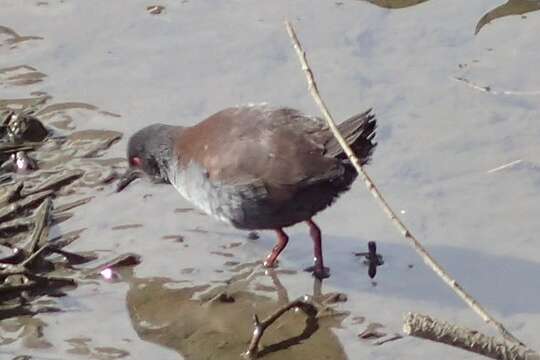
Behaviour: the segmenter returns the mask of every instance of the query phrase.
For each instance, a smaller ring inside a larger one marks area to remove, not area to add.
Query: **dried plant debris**
[[[30,66],[26,65],[19,65],[0,69],[0,85],[24,86],[34,84],[42,81],[47,76],[36,69]]]
[[[386,333],[383,332],[378,329],[384,328],[383,327],[383,325],[379,323],[372,323],[368,324],[365,330],[358,334],[359,339],[377,339],[386,336]]]
[[[39,120],[31,115],[32,111],[20,111],[8,110],[2,121],[1,126],[3,129],[4,134],[7,138],[8,142],[14,143],[33,142],[41,142],[48,136],[49,132]]]
[[[522,0],[510,0],[505,3],[494,8],[485,13],[478,22],[475,29],[475,35],[477,35],[484,26],[488,24],[497,19],[509,16],[522,15],[531,12],[535,11],[540,10],[540,4],[538,1]]]
[[[77,266],[97,260],[95,253],[75,253],[64,249],[80,236],[82,229],[50,238],[49,227],[67,220],[74,214],[68,211],[88,203],[94,196],[85,196],[64,201],[58,199],[58,207],[53,207],[53,200],[69,194],[78,194],[86,188],[96,188],[111,181],[116,175],[116,168],[123,159],[103,159],[104,152],[122,136],[119,132],[103,130],[92,130],[76,131],[72,128],[55,128],[54,123],[62,122],[73,123],[77,117],[71,116],[70,111],[90,111],[107,116],[116,115],[99,111],[96,107],[81,103],[49,104],[51,97],[39,92],[35,97],[23,99],[0,99],[0,201],[0,319],[22,315],[30,315],[47,310],[36,300],[44,295],[61,296],[65,288],[76,286],[75,279],[84,279],[88,273]],[[120,265],[132,265],[137,263],[136,255],[128,254],[99,266],[100,271]]]
[[[421,3],[428,1],[426,0],[365,0],[370,3],[383,8],[390,9],[399,9],[417,5]]]
[[[0,212],[0,319],[27,313],[29,305],[35,310],[40,308],[33,301],[44,295],[58,296],[63,294],[61,288],[77,286],[74,277],[81,278],[85,273],[74,267],[97,259],[94,254],[78,254],[63,249],[78,238],[83,229],[49,239],[49,227],[60,218],[67,215],[66,211],[86,203],[90,200],[85,198],[62,205],[57,209],[53,209],[52,202],[53,190],[48,189],[35,193],[31,192],[25,193],[24,185],[17,184],[6,190],[5,194],[1,197]],[[104,263],[98,268],[137,264],[138,260],[137,255],[127,254]],[[37,210],[31,212],[37,206]]]
[[[71,125],[77,120],[77,116],[82,117],[81,113],[90,112],[92,116],[98,115],[110,117],[118,115],[102,111],[92,105],[75,102],[50,104],[51,97],[44,93],[38,93],[35,98],[12,99],[0,100],[0,175],[3,183],[13,183],[22,179],[25,183],[25,188],[37,193],[38,186],[48,179],[57,196],[76,193],[86,188],[100,189],[117,177],[117,171],[123,166],[123,158],[105,159],[101,158],[110,147],[122,137],[120,132],[105,130],[89,130],[75,131]],[[70,182],[67,187],[62,181]],[[60,127],[54,125],[64,124]]]
[[[466,328],[433,318],[427,315],[409,312],[405,316],[403,326],[403,330],[405,334],[441,343],[479,354],[493,359],[510,360],[540,360],[540,354],[534,350],[529,348],[523,344],[512,342],[496,337],[486,335],[476,330]]]
[[[7,306],[11,312],[14,306],[19,305],[23,307],[33,299],[45,294],[49,294],[64,286],[75,286],[73,279],[49,275],[55,267],[43,257],[58,246],[48,241],[48,234],[51,217],[52,201],[50,197],[46,197],[41,203],[35,212],[33,229],[25,239],[16,244],[4,243],[3,245],[11,249],[12,253],[0,258],[0,298],[3,302],[0,306],[0,318],[5,317],[2,311]]]
[[[141,261],[141,257],[139,255],[132,253],[128,253],[113,257],[112,259],[106,260],[100,264],[96,266],[89,268],[81,269],[83,278],[95,278],[99,276],[107,280],[115,280],[121,278],[121,277],[117,270],[122,267],[138,265]]]
[[[31,195],[9,204],[1,208],[0,209],[0,223],[7,220],[10,220],[17,216],[23,215],[27,215],[30,210],[40,203],[46,198],[52,195],[52,191],[48,190],[42,192]]]

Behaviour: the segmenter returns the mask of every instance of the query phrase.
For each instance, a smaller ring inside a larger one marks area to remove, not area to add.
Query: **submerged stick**
[[[26,142],[28,143],[18,144],[0,144],[0,154],[9,154],[14,153],[20,151],[28,151],[33,150],[38,147],[42,143],[38,143]]]
[[[494,168],[493,168],[487,171],[487,173],[494,173],[508,168],[521,163],[524,161],[521,159],[519,159]]]
[[[29,261],[29,259],[34,259],[39,247],[43,246],[47,239],[48,235],[48,225],[49,215],[52,205],[52,201],[50,197],[47,197],[39,207],[36,211],[35,216],[35,226],[28,242],[22,248],[29,257],[25,261],[21,266],[25,266]],[[38,251],[41,252],[42,250]]]
[[[255,328],[248,348],[246,352],[242,354],[243,357],[250,360],[258,358],[258,353],[259,343],[266,329],[288,311],[295,308],[300,308],[308,315],[312,314],[315,315],[317,311],[314,305],[309,302],[306,296],[291,302],[278,309],[262,321],[261,322],[256,314],[254,316],[254,322]]]
[[[482,86],[475,83],[463,77],[453,76],[449,78],[455,81],[461,82],[475,90],[482,91],[480,92],[490,93],[494,95],[506,95],[527,96],[540,96],[540,91],[527,91],[499,90],[495,90],[490,86]]]
[[[141,262],[141,258],[139,255],[132,253],[125,253],[108,260],[103,263],[92,268],[83,270],[83,274],[86,276],[92,276],[100,273],[104,270],[116,267],[127,266],[132,266],[137,265]]]
[[[21,198],[21,192],[23,188],[24,184],[23,182],[19,182],[9,187],[0,198],[0,207],[6,206],[8,204],[18,200]]]
[[[73,171],[68,173],[57,176],[52,177],[48,179],[44,182],[29,190],[23,189],[21,195],[23,197],[24,197],[37,193],[48,190],[57,190],[65,186],[70,184],[84,175],[84,171]]]
[[[24,257],[23,261],[15,265],[7,264],[2,264],[4,269],[0,272],[0,276],[16,275],[21,274],[28,275],[29,273],[27,267],[32,262],[50,245],[47,243],[48,237],[48,229],[50,212],[52,205],[52,201],[50,197],[47,197],[37,209],[34,217],[35,221],[35,226],[27,242],[16,250],[22,251]]]
[[[32,228],[35,224],[35,219],[32,215],[27,217],[14,219],[0,224],[0,238],[9,238],[15,234],[22,232],[27,231]],[[73,215],[72,213],[64,212],[60,212],[55,208],[52,212],[50,223],[53,225],[58,224],[71,218]]]
[[[495,359],[504,360],[540,360],[540,354],[519,344],[511,343],[485,335],[475,330],[459,327],[446,322],[431,318],[430,316],[414,313],[408,313],[404,320],[403,330],[406,334],[456,347]]]
[[[94,198],[94,196],[90,196],[88,197],[82,198],[78,200],[68,203],[61,205],[55,206],[55,208],[53,212],[54,215],[64,212],[88,203]]]
[[[306,55],[290,22],[286,21],[286,28],[300,62],[308,83],[308,88],[312,96],[319,107],[333,134],[348,157],[370,192],[379,203],[392,222],[402,235],[412,244],[414,248],[428,266],[467,304],[487,323],[494,326],[505,338],[517,343],[522,344],[520,340],[513,335],[499,322],[491,315],[469,294],[442,267],[427,251],[417,239],[404,224],[397,215],[391,208],[368,174],[363,168],[358,159],[350,147],[341,135],[328,109],[320,95],[311,69],[308,64]]]

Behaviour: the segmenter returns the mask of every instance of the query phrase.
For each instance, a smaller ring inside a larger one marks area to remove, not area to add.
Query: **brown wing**
[[[217,113],[195,126],[184,130],[182,136],[199,140],[188,142],[182,141],[181,144],[191,144],[176,149],[181,162],[188,158],[196,161],[207,169],[209,178],[214,181],[232,184],[247,184],[261,181],[276,201],[285,200],[301,189],[313,184],[334,179],[342,175],[344,170],[339,161],[334,158],[324,156],[324,147],[316,143],[310,135],[319,133],[323,128],[323,123],[307,117],[292,109],[275,109],[255,106],[253,107],[231,108]]]

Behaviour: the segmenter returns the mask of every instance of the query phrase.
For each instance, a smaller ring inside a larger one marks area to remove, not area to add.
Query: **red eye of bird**
[[[138,157],[134,156],[135,157],[131,157],[129,161],[131,166],[134,167],[140,167],[142,164],[142,159]]]

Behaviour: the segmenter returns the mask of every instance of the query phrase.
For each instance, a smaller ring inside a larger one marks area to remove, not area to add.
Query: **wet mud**
[[[21,277],[2,277],[5,293],[0,289],[0,358],[126,359],[238,359],[251,340],[254,313],[262,318],[299,296],[311,295],[324,310],[313,316],[291,310],[266,331],[259,352],[262,359],[377,359],[400,358],[476,359],[474,354],[402,336],[402,314],[417,310],[484,331],[489,330],[435,278],[395,233],[359,183],[318,219],[323,232],[325,257],[333,275],[322,283],[301,270],[311,263],[311,244],[304,226],[290,228],[291,240],[276,269],[264,270],[259,263],[276,241],[270,232],[246,233],[213,221],[184,200],[170,187],[137,181],[123,194],[113,193],[116,176],[124,170],[126,139],[139,128],[155,122],[191,125],[225,106],[258,101],[292,106],[316,114],[282,24],[284,18],[295,20],[325,97],[339,118],[369,106],[374,106],[379,119],[378,148],[369,171],[407,222],[458,280],[532,348],[539,348],[540,298],[537,235],[540,191],[538,101],[540,78],[534,70],[538,57],[538,1],[524,0],[443,3],[424,0],[312,1],[259,3],[239,2],[221,4],[189,1],[166,4],[135,2],[130,5],[98,2],[50,1],[23,4],[15,0],[6,0],[0,19],[0,119],[11,111],[37,118],[47,131],[45,139],[38,130],[30,141],[0,143],[0,224],[0,262],[13,265],[22,261],[12,249],[30,247],[28,240],[35,228],[35,210],[47,197],[55,195],[49,215],[47,242],[61,245],[34,265],[41,276],[71,279],[72,283],[20,291],[26,285]],[[15,194],[20,197],[21,213],[10,209]],[[13,126],[13,132],[25,133],[25,126]],[[62,16],[63,29],[53,26]],[[367,248],[375,240],[377,248]]]

